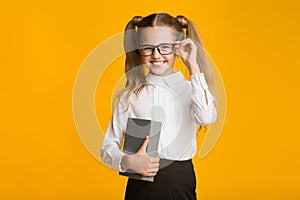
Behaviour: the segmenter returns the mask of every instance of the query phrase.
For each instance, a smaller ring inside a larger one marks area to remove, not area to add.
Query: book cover
[[[123,148],[123,152],[127,153],[128,154],[133,154],[137,152],[139,150],[147,136],[149,136],[149,143],[148,143],[146,151],[148,155],[153,157],[158,156],[157,149],[158,151],[158,145],[160,136],[161,126],[161,122],[151,120],[135,118],[128,118]],[[135,179],[149,181],[153,182],[154,181],[154,177],[153,176],[149,177],[143,176],[139,174],[134,171],[129,169],[125,172],[119,172],[120,175],[127,176]]]

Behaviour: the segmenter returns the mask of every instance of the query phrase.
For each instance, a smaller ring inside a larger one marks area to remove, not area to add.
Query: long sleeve
[[[209,90],[209,89],[204,76],[204,73],[199,73],[191,75],[192,94],[191,107],[191,113],[193,120],[194,118],[195,123],[202,125],[206,125],[211,124],[215,122],[217,117],[217,112],[213,102],[214,102],[214,98]]]
[[[126,125],[128,117],[128,111],[124,112],[123,112],[125,107],[124,104],[123,104],[119,101],[115,109],[114,110],[113,116],[110,122],[105,136],[102,145],[100,152],[100,154],[104,163],[112,168],[122,172],[124,171],[121,167],[121,162],[122,158],[125,154],[120,150],[122,143],[123,131],[124,133],[126,129]]]

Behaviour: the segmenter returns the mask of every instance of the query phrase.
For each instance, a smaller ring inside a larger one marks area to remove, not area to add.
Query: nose
[[[156,58],[161,56],[160,52],[159,54],[157,47],[156,49],[155,47],[153,52],[152,57]]]

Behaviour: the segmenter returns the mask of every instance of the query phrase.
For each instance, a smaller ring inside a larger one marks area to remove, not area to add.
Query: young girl
[[[154,182],[150,182],[129,178],[126,187],[125,200],[189,200],[196,199],[196,182],[192,159],[196,152],[196,125],[204,126],[215,122],[217,115],[215,104],[215,97],[213,75],[205,57],[204,51],[197,33],[191,21],[182,16],[173,17],[165,13],[158,13],[144,17],[136,16],[127,24],[124,37],[124,43],[126,54],[125,68],[127,79],[126,86],[118,95],[118,101],[101,148],[101,157],[107,165],[121,172],[131,169],[144,176],[154,176]],[[162,122],[162,125],[157,157],[150,157],[145,151],[150,138],[145,139],[144,143],[136,153],[131,155],[123,153],[121,147],[128,117],[154,120]],[[175,71],[173,65],[177,56],[181,57],[190,74],[190,81],[185,79],[180,70]],[[143,65],[148,68],[149,72],[145,74]]]

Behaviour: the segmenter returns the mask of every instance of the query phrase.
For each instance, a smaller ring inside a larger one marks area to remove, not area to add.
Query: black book
[[[123,152],[127,154],[133,154],[137,152],[139,150],[147,136],[149,136],[149,143],[148,143],[146,151],[148,155],[154,157],[158,156],[158,146],[160,135],[161,127],[162,123],[157,121],[135,118],[128,118],[125,136],[123,148]],[[135,172],[134,170],[129,169],[125,172],[119,172],[120,175],[127,176],[134,179],[149,181],[153,182],[154,180],[154,176],[150,176],[150,177],[143,176]]]

